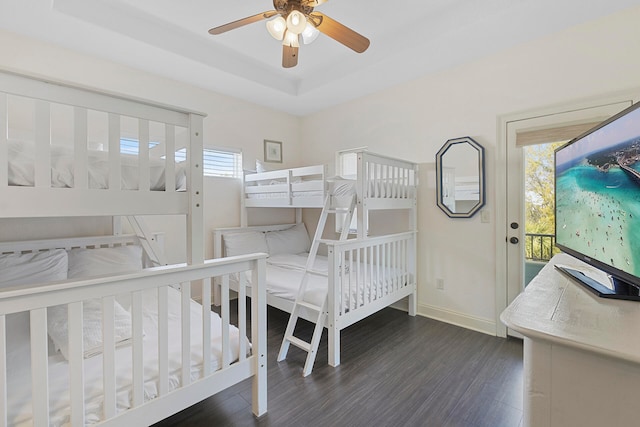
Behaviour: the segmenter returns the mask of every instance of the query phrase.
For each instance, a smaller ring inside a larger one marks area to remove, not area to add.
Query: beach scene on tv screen
[[[640,109],[637,109],[580,140],[556,152],[556,239],[558,243],[635,276],[640,276]]]

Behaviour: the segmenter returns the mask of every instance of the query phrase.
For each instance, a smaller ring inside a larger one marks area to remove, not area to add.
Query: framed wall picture
[[[264,140],[264,158],[266,162],[282,163],[282,142],[269,140]]]

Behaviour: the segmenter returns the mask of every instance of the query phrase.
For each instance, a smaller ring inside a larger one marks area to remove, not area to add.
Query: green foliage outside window
[[[527,236],[525,243],[525,255],[526,259],[547,260],[560,251],[554,246],[555,240],[554,218],[555,212],[554,187],[554,150],[564,143],[562,142],[528,146],[525,150],[525,232]]]

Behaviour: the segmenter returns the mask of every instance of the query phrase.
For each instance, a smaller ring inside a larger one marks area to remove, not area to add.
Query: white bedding
[[[8,181],[10,186],[34,186],[34,174],[35,144],[28,142],[9,141],[8,148]],[[51,146],[51,187],[58,188],[69,188],[74,187],[74,154],[71,148],[56,146]],[[89,151],[87,164],[89,188],[100,189],[108,188],[109,178],[109,167],[108,152],[100,151]],[[135,190],[139,188],[138,177],[139,173],[137,156],[121,154],[121,190]],[[150,190],[165,190],[165,166],[163,160],[156,159],[149,162]],[[186,188],[186,174],[184,162],[176,163],[176,190],[182,190]]]
[[[30,360],[30,347],[28,335],[28,324],[7,322],[10,323],[8,343],[8,371],[9,375],[7,393],[8,398],[9,420],[10,425],[31,425],[31,383],[29,366]],[[157,396],[158,342],[157,329],[158,331],[157,290],[147,290],[143,294],[144,366],[144,390],[145,400],[151,399]],[[49,368],[51,426],[69,426],[68,364],[60,353],[54,353],[50,347]],[[180,293],[173,288],[169,288],[169,353],[170,389],[175,388],[180,383],[181,363]],[[84,360],[85,368],[85,383],[86,417],[88,425],[98,422],[102,411],[102,354]],[[131,345],[116,349],[117,407],[120,411],[129,407],[131,399]],[[191,322],[191,378],[195,380],[202,375],[202,306],[191,300],[190,312]],[[220,365],[221,349],[221,319],[213,312],[211,317],[212,333],[212,370],[218,369]],[[234,327],[230,327],[231,360],[238,359],[238,330]]]

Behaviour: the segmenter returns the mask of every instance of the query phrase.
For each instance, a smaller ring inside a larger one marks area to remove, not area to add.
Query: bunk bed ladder
[[[138,238],[141,246],[143,247],[151,262],[155,265],[161,266],[162,265],[167,265],[163,252],[142,218],[137,216],[126,216],[134,232]]]
[[[303,370],[303,376],[307,376],[311,373],[327,316],[328,285],[321,306],[305,300],[306,289],[310,276],[317,275],[327,277],[327,272],[314,270],[314,266],[319,246],[329,214],[340,215],[344,216],[343,226],[340,235],[340,240],[347,240],[349,228],[356,205],[356,197],[354,193],[348,207],[340,207],[334,206],[332,195],[327,196],[320,216],[303,275],[298,293],[294,303],[278,356],[277,361],[285,360],[290,344],[308,352]],[[314,330],[310,343],[294,336],[294,332],[297,322],[301,314],[301,309],[308,313],[316,313]]]

